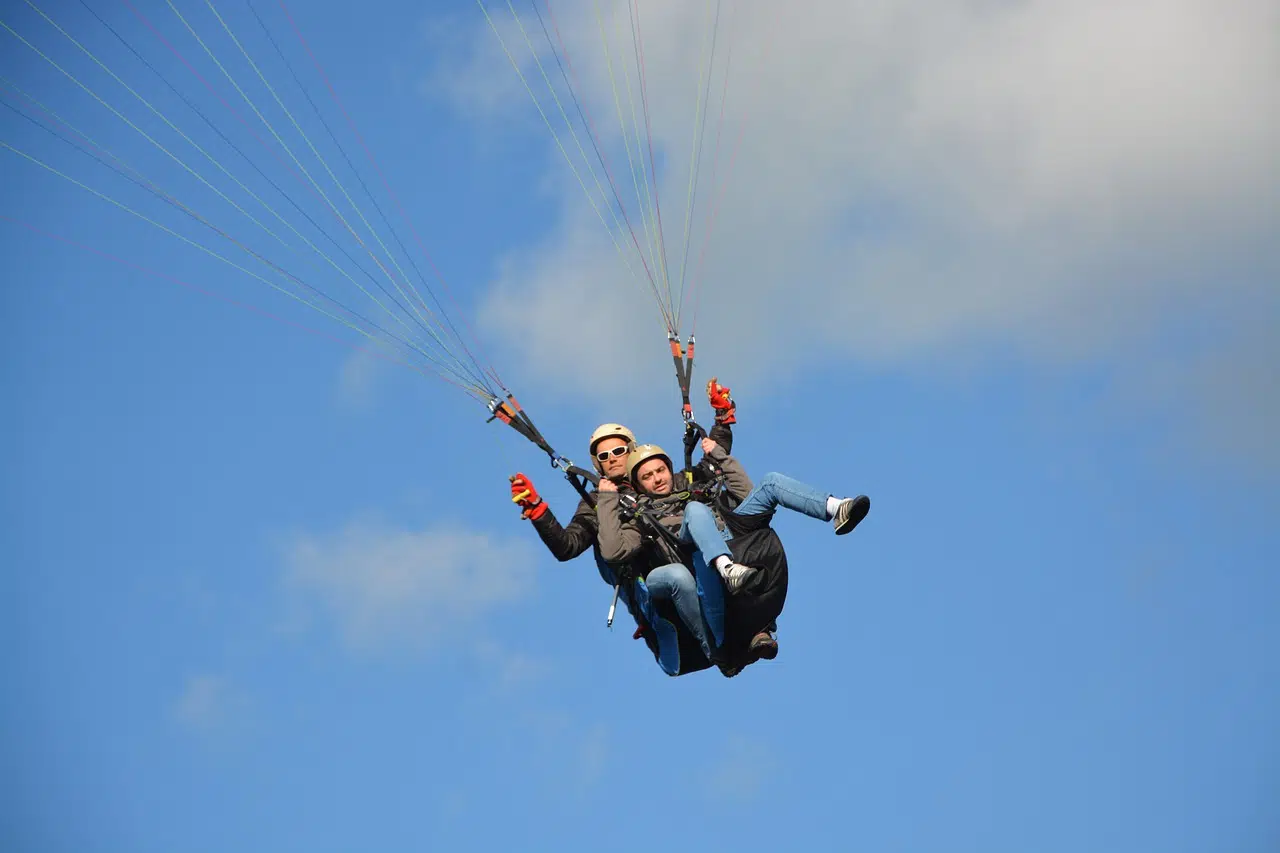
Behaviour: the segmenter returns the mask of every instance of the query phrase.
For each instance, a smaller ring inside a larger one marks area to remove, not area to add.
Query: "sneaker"
[[[740,591],[745,584],[753,578],[758,570],[754,567],[744,565],[730,561],[726,561],[719,570],[727,591],[731,595]]]
[[[750,644],[750,652],[753,658],[757,659],[774,660],[777,656],[779,647],[776,639],[767,631],[763,631],[755,635]]]
[[[855,498],[846,499],[841,502],[833,519],[833,523],[836,535],[843,535],[852,531],[869,513],[870,501],[868,497],[861,495]]]

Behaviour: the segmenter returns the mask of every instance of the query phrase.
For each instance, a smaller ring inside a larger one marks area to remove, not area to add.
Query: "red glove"
[[[522,518],[533,520],[540,518],[547,510],[547,505],[540,497],[531,481],[523,473],[519,473],[510,478],[512,501],[520,505],[522,509]]]
[[[730,388],[720,385],[716,377],[712,377],[708,382],[706,388],[709,402],[715,413],[716,422],[722,424],[731,424],[736,423],[736,405],[730,395]]]

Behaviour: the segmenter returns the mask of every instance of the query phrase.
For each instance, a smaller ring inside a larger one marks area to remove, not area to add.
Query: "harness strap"
[[[700,441],[708,436],[707,431],[694,421],[691,417],[686,417],[685,434],[683,439],[684,453],[684,465],[687,481],[692,484],[692,459],[694,450]]]
[[[597,493],[586,491],[586,481],[598,486],[599,477],[591,472],[570,464],[564,469],[566,478],[585,501],[591,506],[595,506]]]
[[[724,478],[722,474],[718,474],[705,489],[689,489],[656,498],[646,496],[636,507],[634,515],[649,532],[660,538],[677,553],[681,553],[685,546],[676,535],[666,528],[660,521],[658,517],[661,512],[670,506],[683,505],[693,501],[707,505],[720,523],[724,523],[717,501],[724,486]]]
[[[513,395],[509,393],[505,401],[495,397],[491,398],[488,406],[492,414],[488,421],[499,420],[511,427],[550,456],[554,465],[559,458],[529,417],[520,406]]]
[[[682,410],[684,418],[688,420],[692,418],[692,408],[690,394],[690,386],[694,360],[695,344],[695,338],[691,335],[688,340],[687,353],[683,352],[678,337],[674,332],[670,332],[668,338],[678,383],[682,398]]]
[[[576,466],[568,459],[558,454],[546,440],[512,394],[508,393],[506,400],[493,396],[488,404],[492,414],[488,421],[498,420],[510,426],[521,435],[547,453],[550,458],[551,466],[564,472],[566,478],[583,499],[593,506],[596,504],[592,493],[587,491],[586,484],[598,485],[599,478],[595,473]]]

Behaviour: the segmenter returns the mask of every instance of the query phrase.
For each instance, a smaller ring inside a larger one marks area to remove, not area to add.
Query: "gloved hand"
[[[530,520],[535,520],[541,517],[547,510],[547,505],[538,494],[532,482],[523,473],[518,473],[510,478],[512,499],[513,502],[519,504],[522,509],[521,517]]]
[[[736,423],[736,405],[730,395],[730,388],[719,384],[716,377],[712,377],[707,383],[706,389],[709,403],[715,412],[715,419],[718,424],[731,424]]]

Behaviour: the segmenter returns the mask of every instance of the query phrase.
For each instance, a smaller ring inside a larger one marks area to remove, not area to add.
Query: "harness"
[[[662,496],[654,496],[629,493],[619,497],[623,521],[636,521],[646,543],[657,549],[667,562],[690,563],[692,548],[681,542],[678,536],[662,523],[662,519],[693,502],[701,503],[710,508],[718,528],[727,529],[722,504],[726,492],[725,477],[719,469],[712,469],[713,475],[708,479],[694,482],[692,469],[685,469],[686,478],[690,485],[683,490]]]

